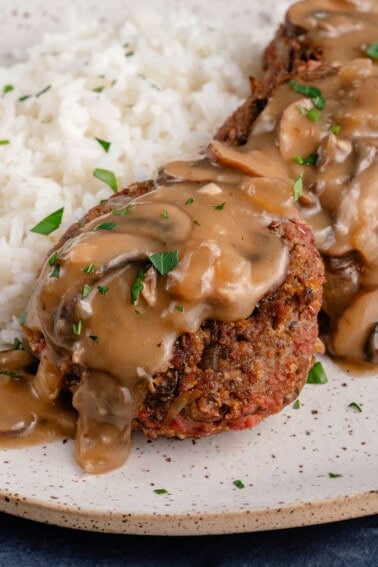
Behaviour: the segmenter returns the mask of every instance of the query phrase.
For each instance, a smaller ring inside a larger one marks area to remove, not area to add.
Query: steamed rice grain
[[[170,21],[151,13],[130,18],[118,28],[98,24],[78,25],[66,33],[49,35],[29,52],[27,60],[8,68],[0,68],[0,91],[7,85],[14,87],[0,98],[0,140],[9,140],[9,144],[0,145],[0,349],[8,347],[19,334],[18,317],[24,308],[39,267],[48,251],[68,226],[101,200],[110,196],[112,190],[92,175],[95,167],[114,171],[119,189],[133,182],[154,177],[161,165],[177,157],[198,155],[221,123],[240,103],[248,93],[248,76],[255,70],[250,67],[254,47],[250,36],[214,28],[185,15],[172,17]],[[29,230],[43,218],[60,207],[64,207],[63,225],[48,237],[35,234]],[[107,154],[96,137],[112,143]]]

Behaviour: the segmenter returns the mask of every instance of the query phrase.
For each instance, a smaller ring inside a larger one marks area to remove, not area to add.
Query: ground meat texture
[[[206,321],[196,333],[182,335],[176,342],[174,355],[168,370],[153,377],[150,391],[137,411],[132,427],[142,430],[147,436],[155,438],[159,435],[196,438],[226,430],[239,430],[252,427],[266,417],[279,411],[297,397],[304,384],[313,359],[313,353],[318,331],[316,318],[321,302],[321,291],[323,280],[323,269],[309,229],[306,225],[290,220],[284,220],[271,226],[286,242],[291,252],[287,277],[280,287],[263,298],[249,319],[228,323],[217,321]]]

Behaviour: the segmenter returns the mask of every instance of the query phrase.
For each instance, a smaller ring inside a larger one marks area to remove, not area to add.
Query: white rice
[[[250,35],[221,30],[212,23],[212,28],[186,14],[168,21],[150,13],[129,19],[116,29],[102,24],[77,25],[68,32],[46,36],[41,44],[31,49],[26,61],[0,71],[0,139],[10,143],[0,145],[0,349],[9,346],[20,333],[18,319],[25,306],[39,267],[49,249],[69,225],[102,199],[109,197],[112,190],[92,176],[94,168],[113,170],[120,188],[134,181],[153,177],[160,166],[175,157],[191,155],[203,149],[216,130],[248,93],[248,75],[255,71],[251,66],[256,50]],[[47,237],[33,233],[29,230],[43,218],[61,207],[65,207],[61,229]],[[112,142],[107,154],[94,137]],[[4,85],[13,85],[13,90],[3,93]],[[33,95],[23,101],[18,99],[25,95]],[[101,93],[93,90],[103,86]],[[36,95],[47,87],[46,93]]]

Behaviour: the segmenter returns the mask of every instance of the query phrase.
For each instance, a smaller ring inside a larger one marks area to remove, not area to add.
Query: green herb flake
[[[80,319],[78,322],[73,324],[72,327],[72,331],[74,335],[80,336],[82,331],[82,322]]]
[[[303,174],[300,174],[296,180],[293,180],[293,195],[294,202],[297,202],[303,191]]]
[[[296,107],[299,112],[304,116],[306,116],[308,111],[306,108],[301,105],[297,105]]]
[[[14,86],[9,84],[8,84],[3,87],[3,94],[5,94],[14,90]]]
[[[8,376],[12,378],[18,379],[22,379],[26,378],[21,374],[16,372],[10,371],[4,369],[0,369],[0,375],[3,375]]]
[[[355,409],[359,412],[362,412],[363,411],[359,404],[355,402],[351,402],[348,407],[351,407]]]
[[[112,142],[106,141],[97,137],[95,137],[95,140],[99,143],[106,153],[108,153],[109,150]]]
[[[143,268],[141,269],[140,269],[130,291],[130,301],[132,305],[136,305],[139,299],[140,293],[143,291],[144,287],[143,281],[145,273],[145,269]]]
[[[54,231],[61,225],[64,210],[64,206],[46,217],[33,227],[30,231],[38,234],[47,235],[51,234]]]
[[[132,205],[128,205],[122,209],[114,209],[110,212],[114,215],[126,215],[130,213],[133,207]]]
[[[342,477],[342,474],[338,473],[329,472],[328,475],[331,478],[337,478]]]
[[[321,115],[321,110],[317,109],[318,108],[314,108],[309,110],[308,109],[307,116],[313,123],[317,123],[318,122]]]
[[[372,59],[377,60],[378,60],[378,42],[373,42],[368,45],[365,54]]]
[[[151,262],[156,269],[161,275],[165,275],[175,268],[179,262],[178,250],[174,250],[167,252],[160,252],[152,254],[149,258]]]
[[[193,204],[194,200],[191,196],[190,199],[189,197],[185,203],[185,205],[188,205]]]
[[[299,409],[300,409],[300,401],[298,398],[294,403],[292,407],[292,408],[296,410]]]
[[[97,288],[100,294],[105,296],[108,292],[109,291],[109,287],[107,286],[98,285]]]
[[[90,263],[90,264],[82,269],[82,272],[89,274],[93,274],[95,270],[94,264],[92,263]]]
[[[163,210],[161,213],[161,216],[166,219],[170,218],[169,217],[168,211],[167,210]]]
[[[331,126],[331,130],[333,134],[338,135],[339,135],[341,130],[341,126],[337,124],[335,124]]]
[[[60,271],[61,267],[60,264],[56,264],[53,270],[50,275],[51,278],[58,278],[60,275]]]
[[[322,110],[325,108],[326,100],[323,96],[316,96],[311,99],[316,108],[320,109],[318,110]]]
[[[321,363],[320,362],[316,362],[312,367],[309,372],[307,378],[307,383],[310,384],[324,384],[328,382],[327,376],[323,367]]]
[[[299,156],[295,156],[293,157],[293,161],[301,165],[315,165],[317,162],[318,158],[318,154],[309,154],[309,155],[305,157]]]
[[[180,312],[183,313],[184,311],[184,307],[183,305],[179,305],[179,304],[175,306],[175,309]]]
[[[136,315],[140,316],[141,314],[142,313],[138,310],[136,309],[134,310]]]
[[[30,98],[31,98],[32,95],[24,95],[20,97],[19,96],[18,101],[22,102]]]
[[[240,480],[237,480],[233,481],[234,487],[235,485],[238,489],[242,489],[246,487],[245,486],[244,483]]]
[[[168,491],[167,490],[163,488],[158,488],[160,489],[154,489],[154,492],[159,495],[164,494],[166,494]]]
[[[116,178],[114,172],[104,169],[96,168],[93,172],[93,176],[108,185],[113,192],[117,192],[118,188]]]
[[[227,202],[223,202],[223,203],[216,205],[214,207],[215,210],[223,210],[226,203]]]
[[[89,335],[89,337],[93,342],[93,343],[97,345],[99,343],[99,339],[98,336],[93,335]]]
[[[23,326],[25,323],[27,315],[27,311],[25,310],[23,310],[19,316],[19,322],[20,326]]]
[[[126,58],[127,57],[130,57],[134,55],[134,51],[131,50],[125,53]]]
[[[37,93],[36,94],[36,95],[34,96],[39,97],[44,94],[48,91],[50,90],[51,86],[52,85],[47,85],[47,86]]]
[[[97,93],[101,93],[104,89],[106,87],[102,86],[100,86],[93,88],[92,91]]]
[[[48,262],[48,263],[50,266],[54,266],[56,263],[58,258],[58,254],[59,253],[55,252],[49,257]]]
[[[313,98],[315,97],[319,97],[321,96],[321,92],[319,88],[313,86],[305,85],[298,83],[293,79],[289,81],[289,85],[291,86],[293,90],[307,97]]]
[[[11,142],[10,141],[9,139],[0,139],[0,145],[7,145]]]
[[[17,337],[15,337],[13,341],[13,349],[16,350],[24,350],[23,344],[22,344],[21,340]]]
[[[82,299],[85,299],[89,294],[91,290],[91,286],[87,284],[84,284],[81,291],[81,295]]]
[[[111,222],[105,222],[98,225],[96,226],[95,230],[112,230],[117,226],[115,223]]]

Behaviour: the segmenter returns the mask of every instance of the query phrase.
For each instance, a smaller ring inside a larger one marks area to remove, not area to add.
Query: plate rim
[[[50,503],[34,498],[21,497],[16,493],[12,493],[3,488],[0,492],[0,512],[51,525],[94,532],[113,533],[132,535],[167,536],[181,536],[212,535],[253,532],[315,525],[367,516],[378,513],[378,490],[372,490],[361,493],[307,502],[300,502],[294,505],[265,507],[248,510],[235,510],[223,512],[169,514],[154,513],[152,514],[104,512],[77,508],[55,502]]]

